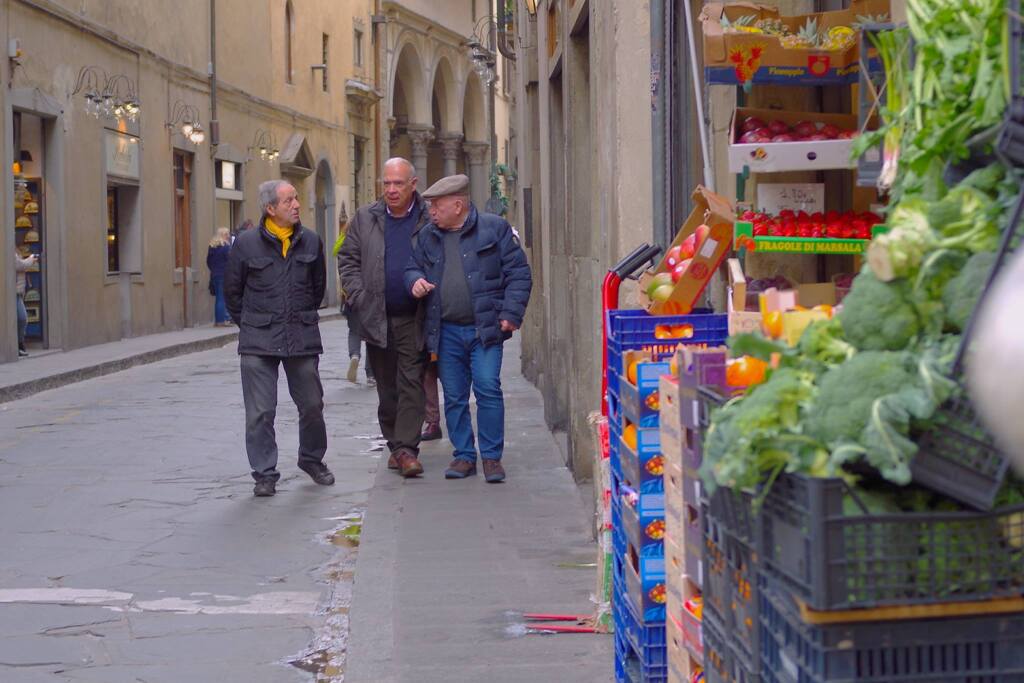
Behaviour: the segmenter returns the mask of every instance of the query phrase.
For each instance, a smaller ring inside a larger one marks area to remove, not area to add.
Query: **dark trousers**
[[[274,424],[277,406],[278,388],[278,366],[283,364],[290,394],[299,412],[299,439],[298,462],[303,463],[322,462],[327,448],[326,426],[323,415],[323,390],[318,371],[319,355],[285,358],[251,355],[241,355],[241,373],[246,425],[246,449],[254,480],[270,477],[276,481],[280,476],[277,470],[278,450],[276,442]]]
[[[379,400],[378,417],[382,433],[392,453],[403,447],[418,455],[422,424],[424,419],[424,402],[423,378],[424,362],[422,348],[417,344],[418,328],[415,316],[387,316],[388,335],[386,349],[367,343],[367,356],[375,378]]]
[[[423,385],[425,394],[425,423],[440,424],[440,411],[438,387],[438,365],[436,361],[426,361],[425,366]]]

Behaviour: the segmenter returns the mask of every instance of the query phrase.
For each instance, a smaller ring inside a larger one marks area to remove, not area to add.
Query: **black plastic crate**
[[[791,601],[771,585],[763,585],[760,594],[761,644],[761,678],[766,683],[930,683],[943,681],[953,683],[1021,683],[1024,679],[1024,614],[939,619],[812,625],[802,622]]]
[[[702,634],[704,650],[704,683],[758,683],[759,677],[760,662],[753,668],[746,667],[730,645],[730,641],[726,636],[728,629],[713,616],[708,614],[705,608],[702,624]]]
[[[933,426],[919,439],[919,451],[910,463],[913,481],[980,510],[990,510],[1007,473],[1009,461],[997,448],[993,437],[979,420],[966,396],[961,395],[945,403],[933,418]]]
[[[702,561],[703,581],[702,585],[703,613],[716,620],[726,628],[732,639],[733,650],[746,669],[755,671],[758,658],[758,644],[757,553],[753,542],[756,537],[752,507],[752,495],[719,487],[709,501],[702,503],[701,516],[704,544]]]
[[[763,571],[779,581],[811,609],[826,610],[975,601],[1024,595],[1024,504],[988,512],[946,512],[871,514],[841,479],[818,479],[800,475],[781,475],[767,495],[759,515],[759,560]]]

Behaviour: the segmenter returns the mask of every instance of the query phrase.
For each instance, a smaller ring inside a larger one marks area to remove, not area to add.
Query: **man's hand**
[[[430,283],[423,278],[419,278],[412,286],[411,293],[415,298],[422,298],[428,295],[435,287],[435,285]]]
[[[514,332],[518,330],[518,326],[511,322],[506,320],[500,320],[500,328],[502,332]]]

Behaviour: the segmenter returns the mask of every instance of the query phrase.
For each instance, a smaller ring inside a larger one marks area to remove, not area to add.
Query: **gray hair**
[[[392,157],[385,162],[382,168],[386,168],[390,164],[401,164],[407,167],[410,173],[409,177],[412,178],[417,177],[416,169],[412,162],[405,158],[401,157]]]
[[[278,201],[278,189],[282,186],[290,183],[282,179],[267,180],[258,186],[258,203],[261,214],[267,214],[266,208],[274,204]]]

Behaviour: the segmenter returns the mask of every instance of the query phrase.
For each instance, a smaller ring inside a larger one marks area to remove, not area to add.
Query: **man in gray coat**
[[[324,295],[326,283],[326,263],[323,245],[316,232],[304,228],[299,221],[299,203],[295,188],[284,180],[271,180],[258,186],[262,217],[255,228],[239,234],[232,247],[225,275],[224,289],[227,307],[232,320],[239,326],[238,350],[241,360],[241,375],[246,421],[246,449],[255,483],[254,496],[273,496],[276,491],[278,450],[274,430],[277,402],[278,368],[284,366],[290,393],[299,411],[299,439],[298,466],[320,485],[333,485],[335,477],[323,463],[328,442],[323,414],[323,390],[318,371],[319,356],[323,352],[318,325],[318,306]]]
[[[348,233],[339,253],[338,267],[341,284],[367,345],[367,356],[377,383],[379,423],[390,452],[388,466],[408,478],[422,474],[423,468],[418,458],[425,401],[423,386],[424,360],[424,343],[422,331],[422,308],[404,284],[405,269],[411,255],[413,239],[429,219],[422,200],[416,191],[417,179],[413,165],[404,158],[392,158],[383,167],[384,195],[382,199],[357,211],[349,226]]]

